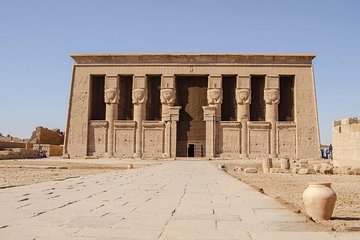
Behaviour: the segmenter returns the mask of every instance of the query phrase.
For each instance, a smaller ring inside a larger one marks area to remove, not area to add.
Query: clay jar
[[[328,220],[331,218],[337,197],[336,194],[331,187],[331,183],[325,182],[314,182],[309,184],[308,188],[304,191],[303,196],[303,200],[307,214],[314,220]]]

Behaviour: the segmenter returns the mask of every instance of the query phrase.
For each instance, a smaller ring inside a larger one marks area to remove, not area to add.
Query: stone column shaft
[[[248,122],[250,119],[250,115],[251,93],[251,80],[250,76],[246,75],[242,76],[243,75],[239,75],[237,78],[236,100],[237,104],[237,121],[241,122],[241,152],[240,156],[245,159],[248,158]]]
[[[264,98],[266,105],[266,109],[265,120],[270,123],[270,150],[269,157],[277,157],[276,142],[276,124],[278,120],[278,105],[280,100],[279,83],[279,76],[267,76],[265,84],[264,94]]]
[[[206,121],[206,156],[207,158],[211,158],[215,157],[216,151],[216,141],[215,137],[216,133],[216,107],[214,106],[205,106],[203,107],[204,113],[204,121]]]
[[[135,76],[134,75],[133,80],[132,101],[134,105],[134,121],[136,122],[135,147],[135,152],[134,156],[138,158],[142,158],[142,121],[145,119],[146,115],[146,102],[147,98],[146,81],[146,77],[144,76]]]
[[[170,110],[174,105],[176,96],[175,85],[175,76],[171,75],[168,76],[164,75],[161,78],[160,103],[161,101],[162,107],[162,121],[165,122],[165,136],[164,143],[165,147],[164,153],[164,157],[171,157],[172,144],[172,136],[174,133],[172,126],[172,122]]]
[[[106,104],[106,111],[105,118],[108,123],[107,141],[106,156],[111,157],[113,157],[114,153],[114,122],[117,118],[117,112],[119,100],[119,77],[117,76],[106,76],[105,82],[104,99],[104,100]]]

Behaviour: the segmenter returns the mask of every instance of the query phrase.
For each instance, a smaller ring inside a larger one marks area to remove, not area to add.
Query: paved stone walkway
[[[303,240],[360,239],[360,235],[356,233],[341,233],[317,232],[306,222],[305,218],[286,209],[270,198],[256,191],[247,185],[220,171],[207,161],[175,161],[167,163],[119,172],[106,173],[54,182],[41,183],[27,186],[5,189],[0,189],[0,239],[160,239],[252,239],[299,239]]]

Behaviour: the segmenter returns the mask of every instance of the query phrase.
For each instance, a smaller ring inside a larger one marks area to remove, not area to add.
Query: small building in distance
[[[320,146],[315,86],[312,61],[315,55],[307,54],[75,54],[70,96],[67,124],[65,137],[64,154],[72,158],[90,156],[96,157],[141,158],[168,158],[191,157],[244,159],[262,157],[285,157],[297,159],[320,158]]]

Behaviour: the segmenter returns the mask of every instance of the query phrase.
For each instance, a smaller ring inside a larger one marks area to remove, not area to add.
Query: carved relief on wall
[[[261,130],[255,129],[257,130],[250,130],[249,133],[249,153],[259,157],[265,157],[268,155],[269,151],[269,131],[267,130]]]
[[[168,88],[163,88],[165,89],[161,89],[160,99],[162,104],[167,104],[171,105],[175,103],[176,95],[176,93],[174,89]]]
[[[243,89],[236,89],[236,98],[237,104],[250,104],[251,102],[251,90],[246,88],[241,88]]]
[[[115,129],[115,155],[118,156],[125,156],[130,157],[133,155],[134,151],[135,131],[134,129]]]
[[[224,153],[239,153],[240,145],[240,130],[238,129],[231,129],[223,128],[222,137],[222,147],[221,152]]]
[[[284,157],[292,157],[290,158],[296,157],[296,151],[295,153],[296,145],[296,130],[294,129],[288,129],[284,128],[282,129],[278,129],[278,135],[277,133],[278,142],[277,147],[278,145],[278,150],[279,156]]]
[[[106,90],[105,88],[104,99],[105,103],[110,104],[114,104],[119,103],[119,91],[115,88],[107,88]]]
[[[267,105],[268,104],[278,104],[280,100],[280,93],[279,89],[265,89],[264,92],[264,99]]]
[[[145,103],[147,97],[146,94],[146,90],[142,88],[136,88],[138,89],[133,89],[132,94],[132,100],[133,104],[140,104]]]
[[[163,148],[163,129],[144,129],[143,136],[144,141],[143,144],[143,153],[148,156],[162,156]]]
[[[208,103],[209,105],[220,104],[222,103],[223,93],[221,89],[219,88],[212,88],[207,90],[207,97]]]

